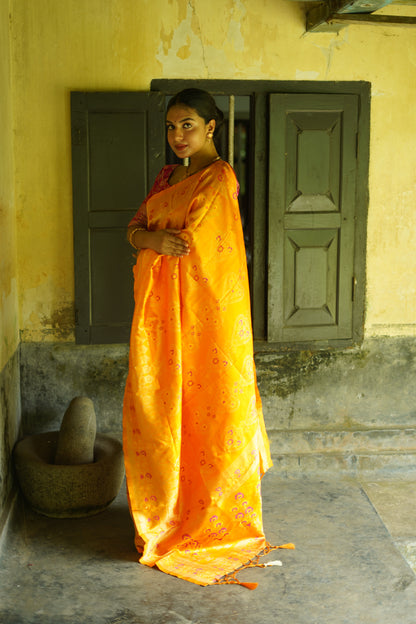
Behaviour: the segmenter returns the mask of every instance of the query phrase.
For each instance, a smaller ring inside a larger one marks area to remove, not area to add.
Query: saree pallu
[[[214,584],[268,548],[263,530],[260,485],[261,476],[272,465],[255,375],[246,258],[237,195],[237,183],[233,169],[220,160],[201,172],[150,196],[146,201],[148,230],[177,228],[190,245],[190,255],[179,258],[161,255],[149,249],[140,250],[134,272],[135,308],[131,333],[129,372],[124,400],[123,437],[129,505],[136,531],[136,547],[142,554],[141,563],[201,585]]]

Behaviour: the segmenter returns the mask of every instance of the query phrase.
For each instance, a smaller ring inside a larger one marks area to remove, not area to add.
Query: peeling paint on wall
[[[26,289],[24,298],[22,301],[23,307],[27,310],[27,314],[23,318],[23,328],[21,332],[21,339],[24,341],[42,340],[53,341],[60,340],[64,341],[69,340],[73,340],[74,335],[75,317],[74,304],[73,300],[68,300],[65,292],[62,288],[55,285],[52,279],[47,276],[43,276],[38,285],[30,289]],[[55,301],[57,302],[51,311],[48,303],[52,293]],[[36,332],[30,329],[36,327]]]
[[[296,80],[314,80],[318,79],[319,75],[319,72],[313,71],[308,71],[296,70]]]
[[[164,76],[168,72],[173,70],[174,75],[178,70],[178,64],[182,61],[187,61],[188,70],[196,72],[200,72],[202,67],[206,67],[204,44],[201,34],[201,29],[194,5],[188,1],[186,15],[174,29],[171,24],[168,28],[163,24],[161,30],[161,40],[156,57],[162,65]]]
[[[341,50],[342,46],[349,45],[348,37],[349,31],[347,27],[336,34],[335,38],[333,37],[323,45],[316,44],[318,48],[323,55],[325,59],[326,65],[324,72],[324,78],[326,79],[332,67],[332,62],[334,58],[335,54]]]

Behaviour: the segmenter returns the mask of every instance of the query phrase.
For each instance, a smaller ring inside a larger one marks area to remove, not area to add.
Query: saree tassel
[[[258,585],[258,583],[249,583],[239,582],[240,585],[249,589],[252,590],[256,589]]]
[[[288,543],[277,547],[275,548],[286,549],[295,549],[295,545],[292,543]]]
[[[215,581],[215,584],[237,584],[252,590],[256,589],[259,583],[248,583],[239,581],[235,575],[245,569],[254,567],[258,567],[262,568],[274,566],[283,566],[282,562],[278,560],[271,561],[266,563],[260,563],[259,559],[274,550],[281,549],[295,549],[295,545],[293,543],[290,543],[278,546],[272,546],[268,543],[265,549],[248,562],[240,567],[232,573],[226,575],[219,580]]]
[[[258,583],[248,582],[243,582],[237,579],[234,572],[231,574],[226,576],[219,580],[215,581],[214,585],[224,585],[235,584],[246,588],[250,590],[254,590],[258,587]],[[245,569],[240,567],[239,572],[241,569]]]

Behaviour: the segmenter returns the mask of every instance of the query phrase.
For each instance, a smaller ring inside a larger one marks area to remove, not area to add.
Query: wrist
[[[142,232],[147,231],[146,228],[137,226],[129,230],[127,237],[129,244],[137,250],[139,249],[135,242],[135,236],[138,232]]]

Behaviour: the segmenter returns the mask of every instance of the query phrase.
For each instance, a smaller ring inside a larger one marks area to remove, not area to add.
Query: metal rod
[[[331,23],[346,24],[365,24],[374,25],[378,24],[382,25],[403,26],[416,26],[416,17],[406,16],[379,15],[358,13],[356,14],[335,14],[330,16],[327,21]]]
[[[233,168],[234,164],[234,133],[235,111],[235,96],[230,94],[229,99],[229,121],[228,144],[228,161]]]

